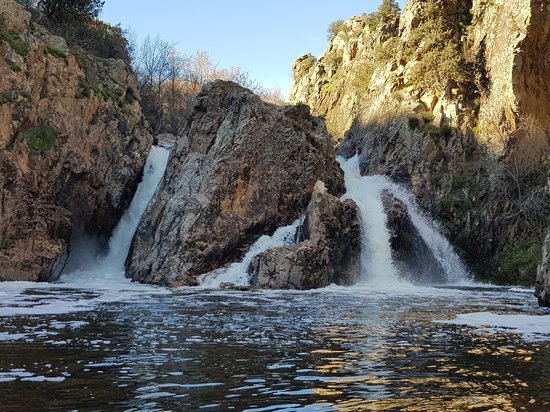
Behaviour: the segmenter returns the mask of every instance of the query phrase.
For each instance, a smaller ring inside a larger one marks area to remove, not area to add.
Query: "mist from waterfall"
[[[153,146],[150,152],[145,165],[142,180],[139,184],[133,199],[114,230],[108,243],[108,250],[106,254],[99,255],[93,241],[81,240],[73,244],[73,249],[67,271],[60,278],[61,283],[81,283],[84,275],[87,283],[97,281],[101,282],[110,281],[117,282],[124,278],[124,266],[134,234],[139,224],[140,220],[155,192],[166,168],[170,151],[160,146]]]
[[[404,283],[392,257],[391,244],[391,234],[387,227],[387,216],[380,196],[383,190],[387,190],[406,205],[413,224],[420,236],[443,269],[446,283],[454,284],[468,282],[470,278],[469,274],[450,244],[440,231],[436,224],[420,211],[415,201],[414,194],[405,188],[390,181],[387,177],[379,175],[371,176],[364,176],[360,175],[359,157],[355,156],[347,160],[342,158],[338,159],[345,174],[345,180],[347,191],[343,198],[349,198],[355,201],[360,211],[360,218],[362,227],[361,252],[361,264],[362,270],[361,281],[378,286],[386,286],[399,285]]]

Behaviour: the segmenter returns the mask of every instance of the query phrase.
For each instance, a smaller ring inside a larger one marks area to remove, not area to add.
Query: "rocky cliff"
[[[238,259],[260,235],[273,233],[279,226],[290,224],[305,211],[317,180],[324,181],[330,194],[339,195],[344,192],[343,173],[336,162],[333,145],[322,120],[311,116],[305,105],[281,107],[266,103],[249,91],[231,82],[217,81],[206,85],[196,99],[185,133],[174,145],[165,175],[137,230],[127,262],[127,275],[141,282],[176,286],[196,284],[198,275],[217,269]]]
[[[0,280],[45,280],[56,276],[63,266],[72,237],[85,234],[106,238],[131,199],[138,181],[152,141],[140,109],[135,77],[122,60],[98,58],[80,49],[69,48],[64,39],[53,35],[30,19],[30,15],[12,0],[1,0],[0,9]]]
[[[533,284],[537,265],[541,256],[540,244],[550,213],[550,199],[546,189],[550,149],[550,106],[547,101],[550,90],[550,10],[548,0],[481,1],[433,0],[409,0],[402,13],[383,15],[379,13],[350,18],[333,37],[324,54],[317,59],[310,55],[301,56],[293,66],[294,78],[290,101],[309,104],[314,114],[326,117],[328,129],[340,144],[337,153],[346,157],[360,152],[363,174],[385,174],[413,189],[421,205],[442,224],[457,250],[479,276],[500,282]]]
[[[325,287],[331,284],[350,285],[357,281],[360,273],[361,234],[358,208],[351,199],[343,201],[327,193],[323,182],[317,182],[307,209],[304,223],[298,232],[299,234],[296,245],[270,249],[254,257],[248,270],[251,277],[251,285],[256,288],[285,289],[309,289]]]
[[[550,230],[546,237],[543,247],[543,257],[541,265],[539,267],[536,282],[536,294],[540,305],[550,307]]]

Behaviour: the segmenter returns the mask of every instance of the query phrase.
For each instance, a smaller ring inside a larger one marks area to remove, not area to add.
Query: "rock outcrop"
[[[406,204],[396,197],[390,192],[386,190],[381,193],[381,199],[387,216],[387,220],[386,224],[391,236],[390,241],[394,263],[399,271],[401,276],[415,283],[425,284],[444,283],[444,270],[434,257],[428,246],[422,238],[413,223]]]
[[[293,66],[294,78],[290,101],[310,104],[313,114],[326,117],[329,130],[340,143],[337,154],[347,157],[360,153],[362,174],[383,174],[413,189],[420,205],[441,223],[456,249],[476,274],[493,282],[532,284],[540,257],[539,238],[547,226],[550,213],[550,193],[545,190],[550,161],[550,138],[549,86],[550,58],[550,6],[547,0],[517,0],[505,2],[438,0],[409,0],[400,16],[362,16],[350,18],[328,44],[325,54],[318,59],[308,55],[300,57]]]
[[[550,232],[548,232],[544,243],[543,250],[543,255],[542,262],[538,269],[538,272],[536,282],[536,288],[535,292],[538,299],[539,305],[543,306],[550,307]]]
[[[0,280],[47,280],[58,275],[65,261],[71,237],[86,234],[103,238],[107,237],[130,201],[140,178],[152,140],[140,109],[135,76],[122,60],[104,59],[90,55],[82,50],[70,50],[63,38],[52,35],[43,27],[31,22],[29,14],[13,0],[1,0],[0,13],[3,17],[0,27]]]
[[[305,211],[317,180],[324,180],[330,193],[338,195],[344,192],[343,174],[336,161],[331,139],[322,120],[311,116],[305,105],[280,107],[266,103],[249,91],[231,82],[217,81],[206,85],[196,99],[184,136],[176,142],[164,177],[137,230],[127,262],[127,275],[140,282],[177,286],[197,284],[197,275],[217,269],[238,259],[259,236],[273,232],[279,226],[290,224]]]
[[[273,289],[309,289],[325,287],[331,284],[348,285],[355,283],[360,273],[360,226],[358,208],[352,200],[341,201],[327,192],[322,182],[317,182],[311,200],[308,206],[305,220],[299,231],[299,242],[295,245],[270,249],[253,258],[248,271],[251,277],[252,288]]]

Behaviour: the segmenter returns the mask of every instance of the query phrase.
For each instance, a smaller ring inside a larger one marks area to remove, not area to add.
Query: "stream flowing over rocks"
[[[291,223],[305,212],[317,181],[324,181],[329,194],[340,195],[344,192],[343,174],[336,161],[332,141],[322,120],[311,116],[305,105],[279,107],[265,102],[248,90],[230,82],[216,81],[205,86],[195,101],[186,131],[174,146],[165,175],[137,230],[126,264],[127,276],[140,282],[174,286],[196,285],[198,276],[227,265],[240,258],[261,235],[273,233],[277,228]]]

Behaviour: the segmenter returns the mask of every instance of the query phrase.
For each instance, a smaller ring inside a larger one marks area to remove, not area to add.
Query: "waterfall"
[[[444,271],[444,277],[447,283],[458,283],[468,281],[470,277],[464,266],[445,237],[440,232],[436,224],[421,212],[416,203],[414,195],[403,187],[392,182],[384,176],[361,176],[359,165],[359,157],[355,156],[347,160],[339,158],[340,165],[344,171],[347,191],[343,198],[352,198],[359,207],[362,227],[361,254],[362,280],[376,285],[394,285],[402,282],[399,278],[400,273],[393,262],[390,243],[390,233],[386,226],[387,218],[380,195],[383,190],[387,190],[407,206],[412,223],[427,246]]]
[[[153,146],[150,152],[145,165],[142,180],[139,184],[133,199],[114,230],[108,243],[108,253],[102,256],[96,254],[95,248],[86,245],[87,242],[79,242],[80,246],[71,255],[72,260],[83,262],[74,264],[75,268],[62,275],[60,281],[64,283],[82,282],[82,275],[86,273],[86,281],[94,280],[103,281],[110,280],[114,281],[124,278],[124,264],[129,251],[132,239],[144,212],[153,196],[165,170],[169,156],[169,150],[159,146]],[[88,252],[94,253],[92,259],[85,257]]]
[[[247,286],[251,283],[247,272],[249,264],[255,256],[269,249],[293,244],[295,242],[297,230],[303,222],[303,216],[295,221],[290,225],[278,228],[271,236],[265,235],[261,236],[251,247],[241,261],[233,263],[228,267],[215,270],[202,275],[198,279],[200,286],[207,288],[218,288],[224,283],[228,283],[237,286]]]

